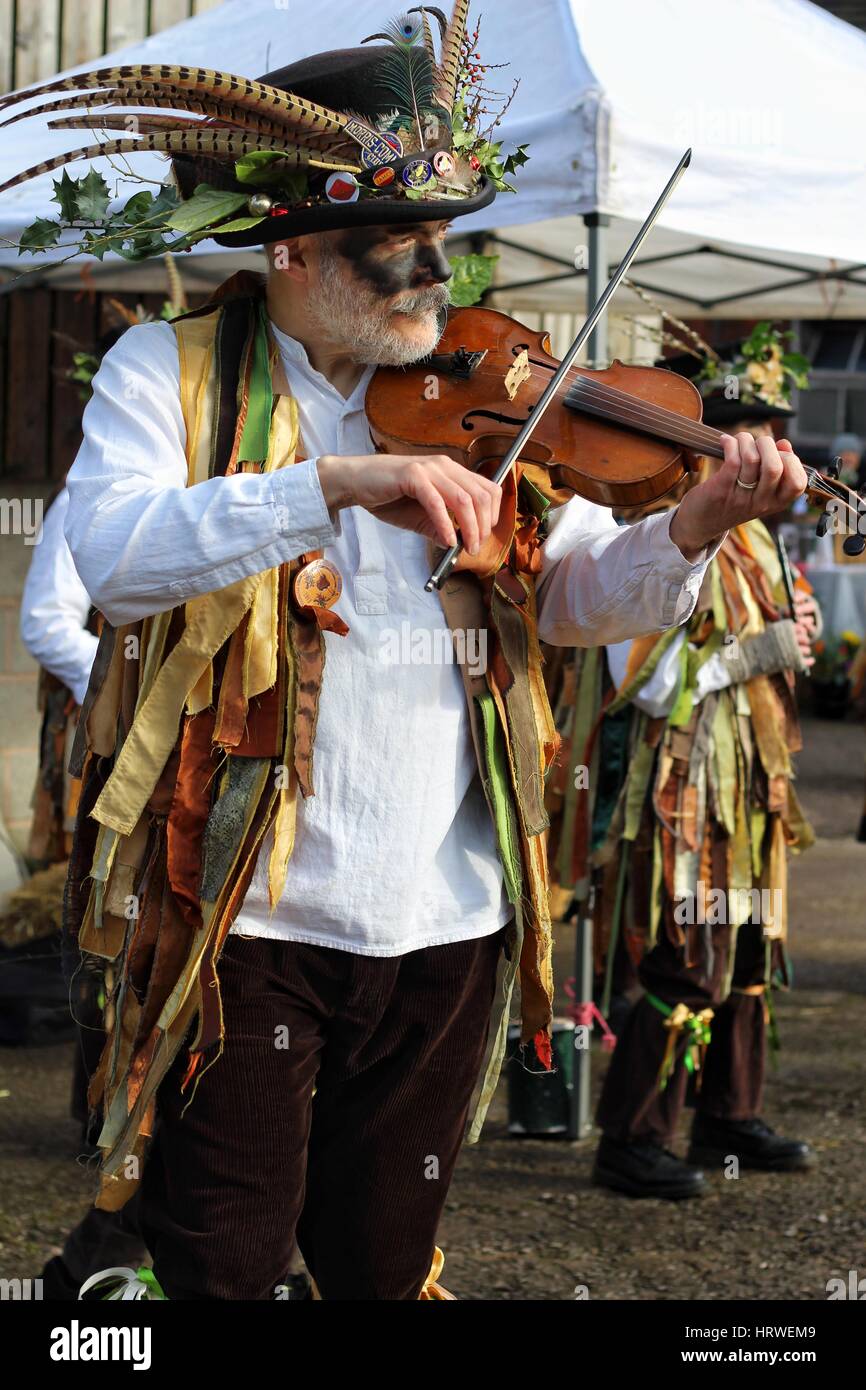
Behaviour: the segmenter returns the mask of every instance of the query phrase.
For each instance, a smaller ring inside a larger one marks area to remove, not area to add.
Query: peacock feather
[[[424,145],[422,116],[434,110],[434,89],[436,78],[434,66],[425,43],[423,19],[414,19],[407,12],[389,23],[385,31],[367,37],[363,42],[381,38],[386,39],[390,46],[376,66],[376,84],[387,94],[399,116],[415,121],[419,149]]]

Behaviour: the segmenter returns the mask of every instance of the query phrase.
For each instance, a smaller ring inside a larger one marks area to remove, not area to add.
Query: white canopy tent
[[[694,148],[693,161],[633,268],[632,276],[679,314],[741,317],[866,317],[866,159],[866,35],[804,0],[618,0],[498,0],[482,14],[481,50],[485,62],[511,64],[491,80],[508,92],[514,75],[522,82],[500,130],[507,147],[529,141],[531,160],[518,172],[519,194],[501,194],[492,207],[456,225],[461,233],[501,233],[497,274],[501,303],[575,310],[603,283],[688,144]],[[379,28],[393,7],[388,0],[334,0],[305,10],[303,26],[294,24],[294,8],[277,0],[226,0],[225,4],[84,67],[153,61],[196,64],[255,76],[318,50],[351,44]],[[81,132],[50,132],[41,116],[0,133],[0,181],[56,152],[79,145]],[[0,237],[13,241],[35,217],[52,214],[50,174],[0,195]],[[205,243],[180,261],[190,290],[220,280],[241,262],[256,261]],[[110,257],[92,267],[98,284],[143,290],[163,280],[160,264],[137,266]],[[166,167],[160,157],[143,154],[132,157],[138,175],[160,180]],[[21,272],[29,260],[0,245],[0,276]],[[78,263],[43,272],[57,285],[77,283]],[[103,165],[109,182],[125,195],[116,168]],[[639,308],[639,302],[623,288],[617,300]]]

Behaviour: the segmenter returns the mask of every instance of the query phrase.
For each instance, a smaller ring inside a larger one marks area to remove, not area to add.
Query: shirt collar
[[[270,320],[270,326],[284,363],[290,362],[293,368],[319,389],[333,397],[339,404],[341,411],[346,412],[362,408],[369,382],[375,370],[375,364],[368,365],[364,370],[356,386],[349,397],[344,397],[331,382],[313,367],[303,344],[280,329]]]

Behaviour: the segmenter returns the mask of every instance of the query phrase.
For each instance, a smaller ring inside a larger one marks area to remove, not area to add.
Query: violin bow
[[[793,621],[796,617],[796,604],[792,571],[785,541],[778,528],[774,534],[774,540],[781,569],[783,583],[789,608],[789,616]]]
[[[493,481],[501,483],[510,471],[557,392],[560,384],[568,373],[572,363],[606,309],[609,302],[629,268],[633,259],[690,162],[692,153],[690,147],[684,153],[662,192],[564,357],[493,476]],[[425,591],[438,590],[452,571],[463,548],[458,532],[458,542],[445,552],[425,585]]]

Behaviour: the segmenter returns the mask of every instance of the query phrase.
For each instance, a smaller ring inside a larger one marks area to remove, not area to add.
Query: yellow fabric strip
[[[292,755],[294,728],[296,688],[296,665],[292,651],[287,651],[286,735],[281,776],[288,779],[288,785],[279,789],[279,805],[274,830],[274,839],[268,867],[269,902],[271,913],[275,908],[284,888],[289,862],[295,843],[298,786]]]
[[[130,834],[150,797],[177,739],[179,723],[187,697],[216,653],[236,628],[253,601],[262,576],[256,575],[240,581],[219,592],[187,605],[187,627],[163,665],[135,719],[110,776],[92,812],[95,819],[122,834]]]
[[[247,629],[243,668],[243,693],[249,699],[271,688],[277,678],[279,570],[273,569],[266,573],[255,600]],[[299,440],[299,422],[297,402],[289,395],[279,395],[271,422],[268,457],[263,472],[271,472],[294,464]]]

